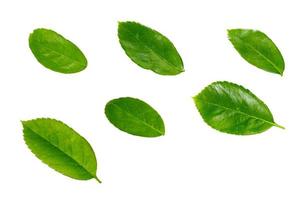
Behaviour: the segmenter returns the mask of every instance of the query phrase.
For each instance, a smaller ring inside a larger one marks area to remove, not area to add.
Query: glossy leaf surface
[[[87,61],[84,55],[78,47],[74,44],[59,34],[51,30],[40,28],[42,29],[37,29],[33,31],[30,35],[29,40],[29,45],[32,52],[38,61],[44,66],[49,69],[57,72],[66,73],[74,73],[79,72],[85,69],[87,65]]]
[[[251,64],[257,67],[266,71],[283,75],[285,64],[282,56],[276,45],[274,43],[269,37],[260,31],[253,30],[247,29],[233,29],[228,31],[228,35],[229,39],[235,48],[244,59]]]
[[[69,177],[80,180],[86,180],[94,178],[100,182],[96,175],[97,165],[96,157],[92,148],[88,142],[81,136],[71,128],[62,122],[61,122],[54,119],[42,118],[22,122],[23,126],[24,139],[28,147],[39,159],[50,167],[63,174]]]
[[[125,52],[128,56],[134,62],[138,65],[145,69],[151,70],[157,74],[166,75],[175,75],[180,73],[184,71],[183,63],[181,58],[179,54],[174,46],[171,41],[160,33],[152,29],[138,23],[134,22],[120,22],[118,29],[118,35],[120,43]]]
[[[247,135],[259,133],[265,131],[273,126],[283,128],[283,127],[275,123],[272,115],[268,107],[258,98],[248,90],[236,84],[228,82],[214,82],[201,91],[194,99],[197,108],[205,122],[210,126],[222,132],[240,135]]]
[[[123,98],[115,99],[108,102],[105,108],[105,113],[109,121],[116,127],[121,130],[130,134],[139,136],[148,137],[156,137],[164,135],[165,131],[164,123],[160,115],[149,105],[141,100],[129,97],[125,97]]]

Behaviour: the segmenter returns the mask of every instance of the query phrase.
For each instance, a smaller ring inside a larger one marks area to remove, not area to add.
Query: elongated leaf
[[[283,128],[283,127],[275,123],[272,115],[268,107],[258,98],[248,90],[236,84],[228,82],[214,82],[208,86],[197,95],[194,98],[195,103],[201,115],[206,123],[215,129],[223,132],[240,135],[249,135],[263,132],[273,126]]]
[[[235,48],[243,58],[251,64],[257,67],[266,71],[283,75],[285,64],[282,56],[280,52],[277,47],[269,37],[263,33],[259,31],[246,29],[233,29],[228,31],[229,39]]]
[[[149,28],[138,23],[132,22],[120,22],[118,29],[118,35],[120,43],[125,52],[135,63],[143,68],[154,71],[155,73],[163,75],[175,75],[180,73],[184,71],[183,64],[182,60],[176,49],[170,40],[158,32]]]
[[[160,115],[149,105],[141,100],[129,97],[125,97],[123,98],[115,99],[108,102],[105,108],[105,113],[109,121],[115,126],[121,130],[130,134],[139,136],[148,137],[155,137],[164,135],[165,130],[164,123]]]
[[[87,61],[84,55],[78,47],[74,44],[57,33],[51,30],[40,28],[42,29],[37,29],[33,31],[30,35],[29,40],[29,45],[32,52],[38,61],[44,66],[49,69],[57,72],[66,73],[74,73],[79,72],[85,69],[87,65]]]
[[[94,178],[99,182],[100,182],[96,175],[97,163],[95,155],[93,150],[89,143],[81,136],[71,128],[62,122],[52,119],[41,118],[22,122],[23,126],[24,140],[29,148],[39,159],[50,167],[63,174],[69,177],[80,180],[86,180]]]

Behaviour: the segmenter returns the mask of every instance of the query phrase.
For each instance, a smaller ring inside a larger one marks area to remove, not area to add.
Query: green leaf
[[[43,162],[55,170],[69,177],[80,180],[86,180],[94,178],[99,182],[100,182],[96,175],[97,163],[95,155],[93,150],[89,143],[81,136],[71,128],[62,122],[53,119],[43,118],[26,121],[22,121],[23,126],[24,140],[31,151]]]
[[[130,134],[139,136],[148,137],[156,137],[164,135],[165,131],[164,123],[160,115],[149,105],[141,100],[129,97],[123,97],[125,98],[120,98],[112,100],[108,102],[105,108],[105,113],[109,121],[116,127],[121,130]]]
[[[120,43],[125,52],[131,60],[141,67],[145,69],[151,70],[157,74],[166,75],[175,75],[180,73],[184,71],[183,63],[181,58],[179,54],[174,46],[170,40],[160,33],[147,27],[135,22],[120,22],[118,28],[118,35]]]
[[[211,84],[201,91],[194,99],[197,108],[205,122],[213,128],[223,132],[239,135],[248,135],[260,133],[274,126],[281,128],[283,127],[275,123],[272,115],[268,107],[258,98],[248,90],[236,84],[228,82],[222,82],[218,81]]]
[[[87,65],[87,61],[84,55],[78,47],[74,44],[57,33],[51,30],[45,29],[40,28],[35,30],[30,34],[29,41],[29,45],[32,52],[38,61],[44,66],[49,69],[54,71],[68,74],[69,73],[74,73],[79,72],[85,69]]]
[[[269,37],[263,33],[259,31],[246,29],[233,29],[228,31],[228,35],[229,39],[235,48],[244,59],[251,64],[257,67],[266,71],[283,75],[285,64],[282,56],[280,52],[277,47]]]

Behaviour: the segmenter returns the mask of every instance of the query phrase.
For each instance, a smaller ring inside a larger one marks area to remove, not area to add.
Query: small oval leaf
[[[157,74],[166,75],[175,75],[180,73],[184,71],[183,63],[181,58],[179,54],[174,46],[170,40],[160,33],[150,28],[135,22],[120,22],[118,28],[118,35],[120,43],[125,52],[131,60],[141,67],[145,69],[151,70]]]
[[[24,140],[31,151],[43,162],[55,170],[69,177],[80,180],[86,180],[94,178],[99,182],[101,181],[96,177],[97,163],[96,158],[92,148],[88,142],[81,136],[71,128],[62,122],[53,119],[43,118],[26,121],[22,121],[23,126]]]
[[[84,55],[78,47],[74,44],[57,33],[51,30],[41,28],[35,30],[30,34],[29,41],[29,45],[32,52],[38,61],[44,66],[49,69],[54,71],[68,74],[69,73],[74,73],[79,72],[85,69],[87,65],[87,60]]]
[[[247,29],[232,29],[228,31],[228,36],[230,40],[234,47],[245,60],[251,64],[257,67],[266,71],[283,75],[285,64],[282,56],[280,52],[277,47],[269,37],[260,31]]]
[[[248,90],[236,84],[228,82],[223,82],[219,81],[211,84],[201,91],[194,99],[197,108],[205,122],[213,128],[223,132],[239,135],[248,135],[260,133],[274,126],[281,128],[283,127],[275,123],[272,115],[268,107],[258,98]]]
[[[164,135],[165,131],[164,123],[160,115],[149,105],[141,100],[129,97],[125,97],[121,98],[115,99],[108,102],[105,108],[105,113],[108,119],[114,126],[123,131],[133,135],[145,137],[156,137]]]

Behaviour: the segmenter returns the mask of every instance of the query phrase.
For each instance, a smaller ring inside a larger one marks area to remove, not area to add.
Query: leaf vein
[[[132,117],[141,122],[146,126],[154,130],[160,134],[161,136],[162,134],[162,132],[158,129],[149,124],[145,121],[137,117],[131,113],[126,111],[119,106],[115,104],[112,103],[110,104],[116,107],[122,111],[126,112],[128,114]]]
[[[45,138],[31,129],[32,128],[26,127],[27,128],[33,133],[43,140],[50,144],[52,145],[50,146],[52,146],[60,152],[67,156],[68,157],[73,161],[79,166],[83,169],[89,174],[93,177],[94,177],[95,179],[96,175],[91,174],[89,171],[76,160],[68,154],[62,150],[56,145],[54,144],[50,141]]]
[[[128,33],[129,33],[134,36],[132,37],[135,38],[138,42],[144,44],[142,45],[152,53],[158,57],[167,64],[167,67],[169,67],[173,69],[175,68],[179,68],[178,67],[162,56],[155,51],[147,45],[146,44],[144,41],[138,38],[137,38],[135,34],[128,30],[127,29]],[[153,29],[152,31],[154,31]]]
[[[277,126],[277,124],[273,122],[271,122],[262,118],[260,118],[256,116],[243,112],[239,110],[235,110],[231,108],[221,105],[207,101],[204,101],[207,103],[214,106],[222,108],[229,110],[233,110],[231,111],[236,112],[242,115],[245,115],[252,118],[263,121],[264,122],[274,126]]]
[[[249,43],[245,41],[244,41],[239,37],[238,37],[243,43],[244,44],[251,48],[253,50],[268,62],[273,66],[273,69],[274,67],[277,71],[277,73],[278,71],[281,75],[282,73],[274,63],[273,61],[272,61],[267,57],[263,54],[257,49],[252,45]]]

